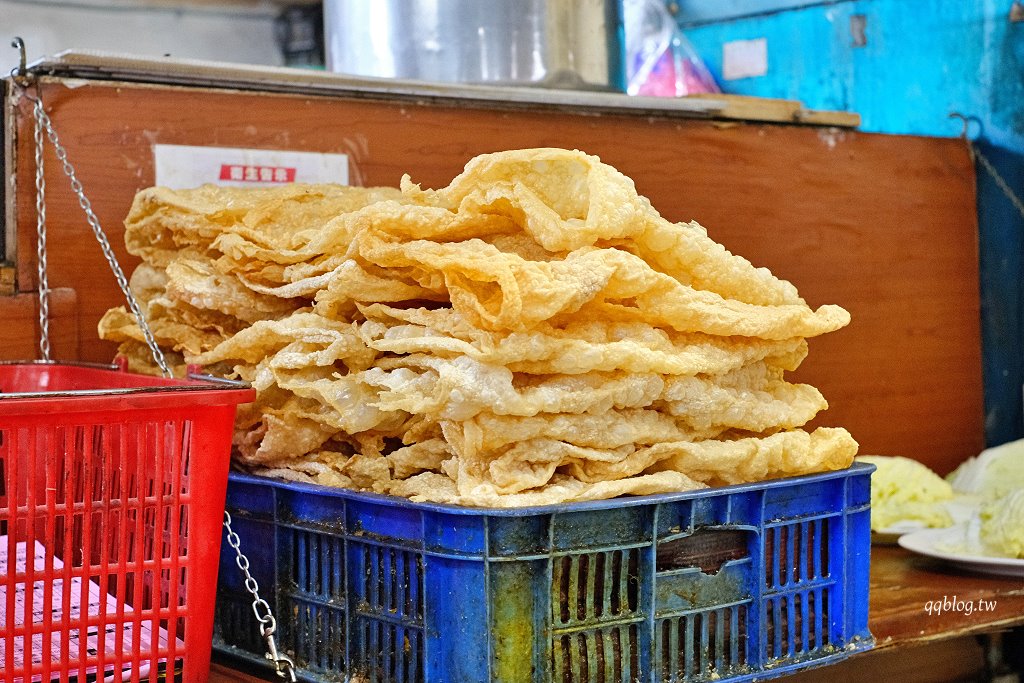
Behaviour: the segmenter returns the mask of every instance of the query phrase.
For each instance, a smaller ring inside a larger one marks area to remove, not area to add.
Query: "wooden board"
[[[880,135],[806,126],[721,123],[663,116],[557,110],[495,110],[433,101],[346,99],[90,82],[46,83],[41,94],[98,214],[127,270],[136,264],[124,252],[120,227],[136,191],[153,183],[152,144],[163,143],[343,152],[350,156],[353,183],[396,185],[405,171],[424,186],[444,186],[475,153],[538,146],[570,147],[596,154],[631,177],[662,214],[674,220],[698,220],[726,247],[794,282],[810,304],[839,303],[852,311],[852,326],[812,342],[810,356],[796,376],[820,387],[832,406],[817,422],[847,426],[862,445],[862,452],[912,455],[943,473],[983,447],[977,243],[973,167],[966,149],[958,140]],[[95,341],[95,324],[107,307],[121,304],[120,295],[50,149],[46,161],[53,284],[78,291],[80,358],[109,362],[113,346]],[[34,258],[33,172],[29,107],[22,101],[17,129],[16,205],[19,288],[33,288]]]
[[[943,639],[1024,626],[1024,582],[1018,577],[978,574],[959,569],[941,561],[916,555],[899,547],[872,547],[869,625],[878,649],[910,645],[918,645]],[[926,610],[929,603],[946,599],[972,603],[973,610]]]
[[[0,319],[2,326],[0,333],[0,360],[17,360],[41,358],[39,343],[38,300],[36,293],[22,293],[12,296],[0,296]],[[76,291],[69,288],[51,289],[49,302],[51,357],[55,359],[75,359],[79,357],[78,312]]]
[[[794,100],[777,99],[720,93],[690,95],[687,99],[712,102],[721,105],[721,110],[715,113],[716,118],[771,122],[794,123],[806,123],[825,126],[847,127],[854,128],[860,125],[860,115],[853,112],[813,110],[806,109],[800,101]]]
[[[0,265],[0,296],[10,296],[16,294],[16,269],[14,266]]]
[[[875,681],[898,681],[902,683],[962,683],[966,681],[985,680],[985,654],[982,645],[974,638],[958,638],[921,646],[884,650],[875,650],[856,655],[835,665],[806,670],[785,677],[785,683],[869,683]],[[211,681],[219,681],[216,674],[211,676]]]

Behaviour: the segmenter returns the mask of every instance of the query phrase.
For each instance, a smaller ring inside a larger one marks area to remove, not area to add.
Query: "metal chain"
[[[57,156],[91,228],[116,279],[143,333],[150,350],[165,376],[171,376],[171,372],[126,279],[107,238],[88,200],[55,130],[39,99],[31,98],[34,102],[36,159],[37,219],[40,304],[41,349],[45,359],[49,360],[48,309],[48,293],[46,249],[45,202],[45,179],[43,173],[43,131],[53,145]],[[258,583],[249,571],[249,559],[240,551],[240,537],[232,530],[230,514],[225,510],[224,519],[228,545],[236,552],[236,563],[243,574],[245,588],[253,597],[252,609],[267,649],[266,658],[272,661],[279,677],[293,683],[297,681],[294,663],[288,656],[278,651],[275,636],[277,623],[270,606],[259,594]]]
[[[1015,208],[1022,218],[1024,218],[1024,203],[1005,180],[996,168],[978,148],[973,142],[968,141],[971,156],[978,161],[983,168],[990,176],[1005,196]]]
[[[46,113],[40,99],[35,99],[35,114],[37,125],[42,127],[55,150],[56,156],[70,182],[71,189],[75,194],[113,274],[142,332],[153,358],[165,377],[171,377],[172,374],[135,297],[129,287],[127,279],[117,260],[108,239],[91,207],[91,203],[85,195],[83,187],[76,174],[74,167],[68,160],[66,150],[62,145],[49,117]],[[45,260],[40,262],[40,268],[45,270]],[[41,155],[41,152],[37,141],[37,155]]]
[[[1024,219],[1024,203],[986,156],[981,151],[969,134],[970,123],[973,121],[977,122],[976,118],[957,112],[950,112],[949,118],[959,120],[962,126],[960,137],[966,144],[972,162],[978,162],[993,180],[1004,195],[1014,207]]]
[[[232,519],[229,512],[225,511],[223,524],[226,531],[228,544],[236,553],[236,564],[243,575],[245,588],[253,598],[252,609],[255,616],[260,625],[260,631],[265,643],[266,651],[265,657],[272,662],[279,677],[293,683],[297,682],[293,660],[286,655],[278,651],[274,635],[277,627],[277,623],[270,606],[259,594],[259,585],[249,571],[249,559],[240,551],[240,538],[232,528]]]
[[[39,344],[42,360],[47,361],[51,359],[51,353],[49,333],[49,296],[47,258],[46,208],[45,197],[44,152],[44,137],[43,111],[41,101],[36,100],[34,107],[35,128],[34,133],[36,173],[35,177],[37,224],[37,276],[39,307],[39,325],[40,335]]]
[[[100,247],[142,331],[155,360],[166,377],[172,374],[125,277],[107,238],[88,200],[55,130],[39,98],[28,97],[34,102],[35,136],[37,232],[38,240],[37,246],[41,336],[40,347],[44,359],[49,360],[50,349],[49,338],[48,293],[45,206],[45,179],[43,171],[44,150],[43,131],[53,145],[57,156]],[[260,595],[257,581],[249,572],[250,560],[241,552],[239,535],[233,530],[230,513],[225,510],[223,525],[226,531],[228,545],[236,552],[236,564],[243,575],[245,588],[253,597],[252,609],[267,649],[266,658],[272,662],[279,677],[293,683],[297,682],[294,662],[286,655],[278,651],[275,636],[277,623],[270,606]],[[15,83],[23,88],[21,81]]]

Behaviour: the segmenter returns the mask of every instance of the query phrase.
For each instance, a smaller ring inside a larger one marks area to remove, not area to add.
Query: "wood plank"
[[[835,665],[806,670],[786,677],[786,683],[861,683],[867,681],[898,681],[902,683],[959,683],[963,681],[984,680],[986,665],[983,648],[976,638],[968,637],[924,645],[895,649],[871,651],[856,655]]]
[[[217,660],[212,662],[209,679],[210,683],[247,683],[255,681],[264,681],[279,680],[272,670],[262,671],[246,667],[244,669],[226,661]]]
[[[722,105],[721,111],[715,115],[721,118],[729,118],[771,122],[794,122],[798,113],[803,108],[800,102],[795,100],[764,98],[751,96],[720,93],[704,93],[688,96],[688,99],[718,103]]]
[[[913,645],[1024,625],[1024,583],[1020,578],[977,574],[958,569],[940,561],[919,556],[897,547],[874,546],[872,550],[869,626],[875,638],[878,649]],[[935,602],[953,601],[954,597],[973,606],[973,611],[936,609]],[[982,599],[987,608],[980,608]]]
[[[721,110],[714,115],[718,118],[767,122],[794,123],[803,123],[817,125],[855,128],[860,125],[860,115],[853,112],[814,110],[806,109],[801,102],[793,100],[765,98],[743,95],[719,93],[688,95],[688,99],[717,103],[722,105]]]
[[[0,296],[10,296],[16,293],[16,267],[0,262]]]
[[[855,112],[832,111],[805,109],[801,109],[795,114],[794,121],[801,123],[815,125],[844,127],[855,128],[860,126],[861,122],[861,115]]]
[[[542,145],[576,148],[596,154],[634,179],[637,187],[668,219],[701,221],[716,241],[796,284],[810,304],[839,303],[850,310],[854,321],[847,329],[812,341],[810,356],[795,377],[819,386],[832,406],[817,423],[848,426],[865,453],[908,454],[944,473],[983,447],[978,254],[973,165],[965,147],[959,140],[884,135],[787,125],[731,125],[650,115],[598,114],[585,110],[493,110],[435,100],[420,103],[264,94],[76,81],[73,87],[50,83],[42,95],[96,211],[127,271],[137,263],[124,252],[120,226],[136,191],[153,183],[152,144],[163,143],[342,152],[349,155],[353,183],[396,185],[405,171],[426,187],[444,186],[475,153]],[[79,324],[82,360],[110,361],[114,346],[95,340],[96,321],[108,307],[122,304],[120,295],[50,150],[46,162],[49,203],[52,282],[82,292]],[[34,282],[31,117],[23,102],[18,126],[16,182],[19,286],[29,290]]]
[[[0,360],[33,360],[40,357],[38,323],[38,299],[35,293],[23,293],[12,296],[0,296],[0,317],[3,327],[0,337]],[[76,292],[70,288],[57,288],[51,290],[49,303],[50,311],[50,330],[51,358],[58,360],[77,360],[79,356],[78,302]]]

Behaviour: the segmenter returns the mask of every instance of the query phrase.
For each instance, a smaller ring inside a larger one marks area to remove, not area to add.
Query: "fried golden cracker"
[[[857,444],[842,428],[799,429],[828,405],[816,388],[785,381],[807,354],[806,339],[847,325],[849,314],[837,306],[808,307],[791,284],[725,250],[697,223],[673,223],[661,217],[625,175],[582,152],[538,148],[478,156],[445,189],[423,190],[405,178],[401,189],[301,185],[257,190],[205,187],[183,192],[156,188],[139,193],[126,222],[126,244],[144,261],[131,278],[155,337],[179,373],[188,361],[253,383],[258,399],[239,409],[234,440],[238,464],[271,476],[463,505],[522,506],[691,489],[847,467]],[[109,311],[100,323],[101,336],[119,342],[133,369],[155,372],[136,321],[122,308]]]

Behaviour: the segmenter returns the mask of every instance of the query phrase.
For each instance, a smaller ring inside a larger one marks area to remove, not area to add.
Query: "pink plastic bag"
[[[660,0],[624,0],[624,9],[627,79],[627,93],[633,95],[673,97],[693,94],[721,92],[710,73],[691,45],[681,33],[674,19]]]

